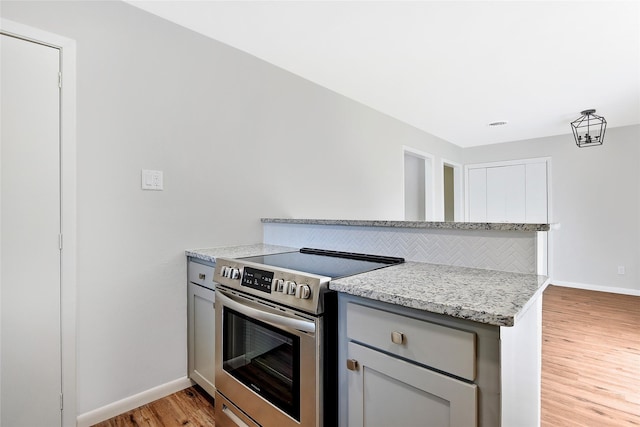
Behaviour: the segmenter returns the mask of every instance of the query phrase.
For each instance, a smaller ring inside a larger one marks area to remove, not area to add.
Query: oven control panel
[[[271,293],[274,273],[249,267],[245,267],[243,272],[241,281],[241,285],[244,286],[262,291],[267,293]]]
[[[307,274],[280,268],[272,268],[266,269],[264,265],[247,262],[242,262],[238,260],[218,258],[214,274],[214,281],[228,287],[255,295],[274,302],[298,308],[316,314],[321,313],[323,309],[320,294],[328,289],[329,278]]]

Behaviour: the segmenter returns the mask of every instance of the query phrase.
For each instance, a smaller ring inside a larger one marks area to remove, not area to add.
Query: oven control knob
[[[311,296],[311,290],[308,284],[302,284],[297,287],[297,288],[295,296],[298,298],[303,299],[309,299]]]
[[[282,279],[276,279],[275,281],[274,279],[272,290],[274,292],[283,292],[284,286],[284,280]]]
[[[290,295],[294,295],[296,292],[297,285],[296,282],[292,281],[286,281],[285,284],[285,288],[283,292]]]
[[[240,270],[236,268],[230,268],[230,275],[229,277],[233,280],[239,279],[240,275]]]
[[[220,270],[220,275],[223,277],[227,277],[228,271],[229,268],[226,266],[222,266]]]

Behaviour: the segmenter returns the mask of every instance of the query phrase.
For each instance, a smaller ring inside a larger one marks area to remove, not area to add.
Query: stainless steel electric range
[[[235,259],[221,258],[217,260],[214,275],[216,286],[215,309],[216,313],[215,398],[216,422],[220,427],[237,426],[288,427],[293,426],[316,427],[337,425],[337,295],[328,289],[330,280],[373,270],[404,262],[401,258],[304,248],[298,251]]]

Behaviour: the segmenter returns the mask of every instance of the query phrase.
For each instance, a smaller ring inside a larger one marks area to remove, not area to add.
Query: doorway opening
[[[426,221],[433,220],[434,205],[433,200],[433,156],[404,146],[404,219],[410,221]]]
[[[443,188],[443,219],[448,222],[459,221],[463,221],[462,192],[462,165],[444,160],[442,162]]]
[[[443,170],[444,203],[444,222],[450,222],[454,221],[455,216],[454,181],[454,168],[448,165],[444,165]]]

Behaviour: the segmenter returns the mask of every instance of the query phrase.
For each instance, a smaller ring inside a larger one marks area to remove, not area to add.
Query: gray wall
[[[71,38],[77,41],[77,181],[78,217],[77,336],[78,413],[82,414],[186,375],[186,269],[183,249],[258,242],[263,239],[259,217],[312,217],[376,219],[403,219],[403,145],[434,154],[436,165],[441,157],[460,162],[463,150],[236,50],[172,24],[120,2],[1,2],[1,17]],[[140,188],[140,169],[164,170],[164,192],[143,192]]]
[[[604,144],[596,147],[577,148],[571,134],[567,135],[465,149],[463,161],[467,164],[550,156],[551,160],[550,222],[554,224],[549,236],[549,275],[554,283],[623,292],[640,293],[640,192],[640,125],[607,129]],[[618,275],[618,266],[625,266],[625,275]]]

